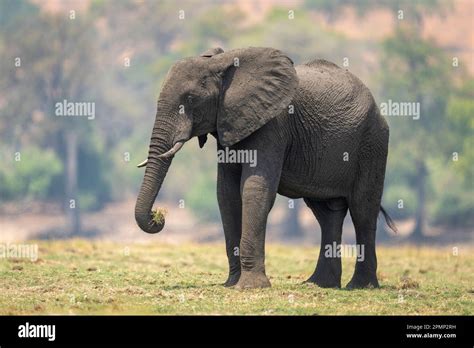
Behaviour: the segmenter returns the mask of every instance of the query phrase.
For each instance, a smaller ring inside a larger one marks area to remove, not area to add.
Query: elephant
[[[136,201],[135,218],[139,228],[148,233],[157,233],[163,229],[165,221],[153,219],[152,208],[174,156],[188,140],[197,136],[200,148],[204,146],[208,135],[215,136],[218,150],[256,151],[258,164],[217,162],[217,199],[223,227],[229,270],[224,286],[240,289],[269,287],[270,283],[265,270],[265,239],[267,218],[278,193],[291,199],[302,198],[321,226],[321,249],[314,273],[306,281],[325,288],[341,288],[341,258],[325,256],[325,246],[341,244],[343,221],[349,209],[355,229],[356,244],[364,246],[364,258],[356,260],[355,271],[346,288],[378,287],[375,238],[378,214],[382,212],[389,227],[395,230],[396,226],[381,205],[388,148],[389,130],[386,120],[382,117],[370,91],[361,81],[347,70],[323,59],[318,59],[296,66],[286,54],[276,48],[252,47],[225,51],[219,47],[210,49],[199,56],[179,60],[170,69],[162,85],[157,104],[157,111],[151,136],[148,158],[138,166],[146,166],[143,181]]]

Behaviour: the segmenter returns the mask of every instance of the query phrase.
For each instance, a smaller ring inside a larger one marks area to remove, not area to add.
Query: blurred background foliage
[[[220,46],[227,49],[250,46],[268,46],[282,49],[298,64],[314,58],[325,58],[349,69],[370,87],[379,103],[388,100],[421,103],[421,119],[386,117],[391,127],[390,151],[383,205],[398,220],[414,219],[413,238],[422,238],[426,226],[472,227],[474,222],[473,175],[474,82],[472,72],[461,58],[456,66],[453,59],[463,47],[446,47],[424,34],[427,18],[448,16],[455,7],[457,1],[427,0],[312,0],[288,2],[188,1],[63,1],[0,0],[0,204],[27,199],[56,203],[63,208],[71,195],[78,198],[82,212],[101,210],[106,204],[135,197],[143,174],[135,165],[145,158],[154,117],[157,98],[162,81],[173,62],[185,56],[197,55],[211,47]],[[198,148],[196,139],[191,140],[173,163],[159,198],[176,204],[181,198],[201,221],[219,221],[215,190],[216,162],[215,141],[211,136],[203,151]],[[377,36],[370,32],[357,36],[349,36],[336,25],[349,11],[353,10],[360,24],[374,11],[389,11],[393,29],[387,35]],[[63,100],[96,102],[96,116],[94,120],[59,118],[54,115],[54,104]],[[298,208],[290,211],[287,218],[292,229],[298,230]],[[76,220],[70,233],[80,233],[79,215],[69,217]],[[21,58],[21,66],[14,66],[17,58]],[[21,153],[21,162],[16,159],[16,153]]]

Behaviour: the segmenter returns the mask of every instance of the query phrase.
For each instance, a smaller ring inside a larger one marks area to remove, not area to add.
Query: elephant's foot
[[[236,285],[240,278],[241,274],[240,272],[236,272],[236,273],[229,274],[228,278],[224,284],[222,284],[226,287],[231,287],[235,285]]]
[[[315,272],[310,278],[305,281],[305,283],[313,283],[317,285],[322,288],[340,288],[341,286],[341,277],[327,272],[326,273],[320,272]]]
[[[235,288],[241,290],[245,289],[260,288],[265,288],[271,286],[270,282],[265,274],[261,271],[257,272],[249,271],[242,271],[241,275],[239,280],[235,286]]]
[[[354,275],[350,281],[346,286],[347,289],[354,289],[373,288],[378,288],[379,284],[376,275],[371,276],[354,274]]]

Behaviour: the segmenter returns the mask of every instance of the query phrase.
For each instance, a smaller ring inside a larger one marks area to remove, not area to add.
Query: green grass
[[[222,287],[227,271],[224,246],[220,244],[190,244],[177,246],[157,244],[137,244],[129,245],[79,240],[67,241],[39,242],[39,259],[35,262],[25,259],[0,259],[0,314],[256,314],[270,315],[283,314],[325,315],[364,314],[406,314],[410,315],[461,314],[473,315],[474,304],[474,254],[472,248],[459,248],[459,256],[454,256],[451,248],[378,247],[380,289],[352,290],[319,288],[314,285],[301,283],[312,273],[319,248],[312,247],[267,245],[267,272],[272,283],[272,288],[240,291]],[[343,286],[347,283],[353,272],[355,259],[343,257]]]

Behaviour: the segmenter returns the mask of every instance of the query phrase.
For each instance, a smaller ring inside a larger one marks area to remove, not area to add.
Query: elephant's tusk
[[[145,160],[136,166],[139,168],[143,167],[147,165],[148,159]]]
[[[181,142],[178,142],[168,151],[163,154],[159,155],[158,158],[167,158],[172,156],[178,152],[180,150],[184,143],[184,142],[179,141]]]

